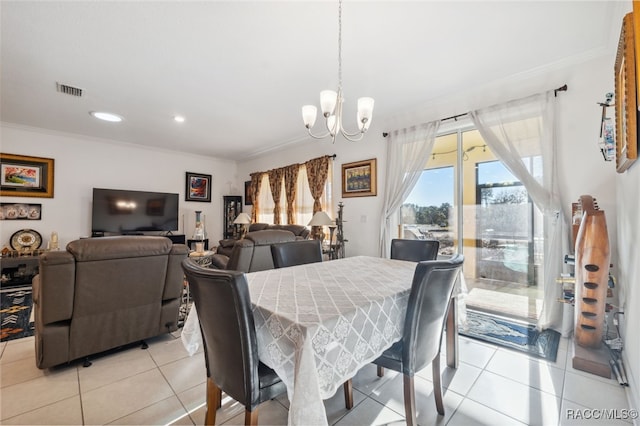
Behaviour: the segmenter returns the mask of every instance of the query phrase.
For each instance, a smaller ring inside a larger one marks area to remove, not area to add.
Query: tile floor
[[[95,359],[89,369],[78,363],[43,371],[35,367],[33,337],[0,343],[1,397],[0,424],[28,424],[155,425],[165,424],[188,425],[203,425],[205,413],[205,373],[204,360],[201,351],[190,357],[184,348],[178,333],[148,340],[149,348],[145,350],[135,347]],[[620,411],[628,407],[625,391],[617,382],[574,370],[568,357],[568,341],[562,338],[556,362],[544,362],[510,350],[460,337],[460,366],[455,370],[447,368],[444,359],[441,363],[445,390],[444,399],[446,414],[442,417],[437,415],[433,398],[430,366],[422,371],[416,381],[416,392],[418,404],[418,422],[422,425],[539,425],[616,424],[626,426],[632,424],[632,420],[590,421],[568,418],[570,413],[583,413],[583,409],[611,409]],[[374,365],[367,365],[354,378],[354,408],[350,411],[345,410],[342,388],[325,403],[330,426],[404,424],[404,414],[401,376],[390,371],[382,378],[377,378]],[[288,400],[283,396],[260,406],[259,425],[286,425]],[[243,423],[243,407],[226,397],[216,419],[218,424],[234,425]]]

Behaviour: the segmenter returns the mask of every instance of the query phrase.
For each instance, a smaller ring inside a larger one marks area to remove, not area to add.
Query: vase
[[[200,211],[196,211],[195,228],[194,232],[193,237],[192,239],[197,240],[203,240],[207,239],[205,226],[201,216],[202,212]]]

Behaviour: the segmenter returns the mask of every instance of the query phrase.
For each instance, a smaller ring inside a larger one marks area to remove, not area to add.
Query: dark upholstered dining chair
[[[438,257],[439,241],[437,240],[421,240],[399,239],[393,239],[391,243],[391,259],[397,259],[417,262],[429,260],[434,260]]]
[[[390,258],[394,259],[418,262],[437,259],[439,247],[439,240],[425,240],[403,239],[393,239],[391,243],[391,249]],[[378,377],[384,377],[384,368],[378,365],[377,370]]]
[[[394,344],[372,363],[403,373],[406,421],[409,426],[416,425],[416,411],[414,381],[414,374],[431,363],[432,367],[434,392],[437,411],[440,415],[444,415],[440,367],[440,354],[441,342],[447,314],[456,279],[463,265],[464,257],[459,254],[447,260],[436,260],[420,262],[416,267],[408,303],[402,339]]]
[[[222,391],[245,406],[245,424],[257,425],[258,405],[277,396],[286,391],[286,387],[274,371],[259,361],[255,327],[247,281],[243,272],[204,268],[198,265],[191,259],[185,259],[182,263],[182,267],[189,284],[197,311],[204,343],[207,378],[207,408],[205,424],[210,425],[215,424],[216,411],[221,405],[221,395]]]
[[[298,240],[300,241],[287,242],[271,244],[271,251],[275,268],[279,268],[298,265],[318,262],[322,262],[322,249],[320,240]]]

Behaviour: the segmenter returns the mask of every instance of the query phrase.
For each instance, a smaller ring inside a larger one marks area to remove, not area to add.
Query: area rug
[[[556,360],[560,334],[553,330],[545,330],[541,332],[536,329],[535,325],[524,322],[472,310],[468,310],[466,325],[459,327],[459,333],[463,335],[527,353],[529,355],[552,361]]]
[[[33,335],[34,325],[31,320],[32,302],[32,292],[31,287],[24,287],[13,289],[3,289],[0,293],[0,319],[1,323],[0,334],[0,341],[6,341]]]

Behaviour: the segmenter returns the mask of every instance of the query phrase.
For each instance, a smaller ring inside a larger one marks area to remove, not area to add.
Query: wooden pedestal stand
[[[584,194],[580,199],[580,205],[582,214],[575,244],[575,333],[573,349],[573,367],[580,370],[605,377],[611,377],[611,371],[609,361],[609,354],[602,342],[604,324],[610,260],[609,243],[605,216],[604,211],[600,210],[592,197]]]

